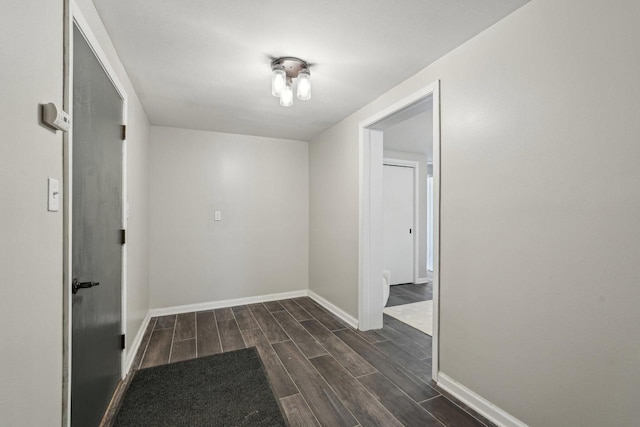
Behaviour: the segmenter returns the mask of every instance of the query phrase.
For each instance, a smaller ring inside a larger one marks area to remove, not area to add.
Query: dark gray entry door
[[[72,426],[97,427],[120,378],[121,360],[121,301],[122,247],[120,239],[122,224],[122,151],[121,128],[123,121],[123,101],[80,31],[74,25],[73,74],[73,159],[72,254],[72,279],[85,286],[72,293],[71,416]]]

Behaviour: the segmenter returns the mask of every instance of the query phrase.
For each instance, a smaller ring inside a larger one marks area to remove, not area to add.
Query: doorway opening
[[[440,123],[439,82],[435,82],[360,123],[360,158],[361,162],[360,197],[359,322],[360,330],[379,329],[388,324],[399,321],[424,334],[432,336],[430,354],[432,365],[432,378],[437,381],[438,364],[439,216],[440,154]]]

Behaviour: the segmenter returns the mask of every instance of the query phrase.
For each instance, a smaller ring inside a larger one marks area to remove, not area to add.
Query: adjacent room
[[[383,156],[382,199],[383,245],[384,319],[390,324],[399,321],[429,336],[433,336],[433,253],[434,231],[433,204],[434,200],[433,187],[434,154],[433,143],[433,98],[429,97],[386,118],[374,125],[375,129],[382,134]]]
[[[636,427],[640,375],[640,167],[640,3],[631,1],[561,0],[303,0],[295,1],[26,0],[3,4],[2,29],[0,180],[0,318],[4,322],[0,370],[0,425],[81,427],[168,426],[263,426]]]

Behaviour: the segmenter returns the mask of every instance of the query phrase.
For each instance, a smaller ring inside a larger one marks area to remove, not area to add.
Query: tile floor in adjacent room
[[[431,337],[385,315],[383,330],[364,332],[354,330],[308,297],[152,318],[134,363],[134,369],[138,369],[255,346],[263,361],[269,381],[289,424],[293,426],[367,426],[371,425],[440,426],[490,426],[494,425],[439,388],[431,380]],[[116,405],[105,419],[103,425],[110,425]]]
[[[408,284],[392,285],[390,288],[390,292],[386,307],[389,307],[414,303],[433,299],[432,282],[430,281],[423,284]]]

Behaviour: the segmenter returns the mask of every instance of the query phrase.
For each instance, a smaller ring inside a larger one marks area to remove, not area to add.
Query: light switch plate
[[[221,221],[221,211],[215,211],[214,214],[214,221]]]
[[[60,207],[60,189],[59,180],[49,177],[48,180],[48,211],[55,212],[59,211]]]

